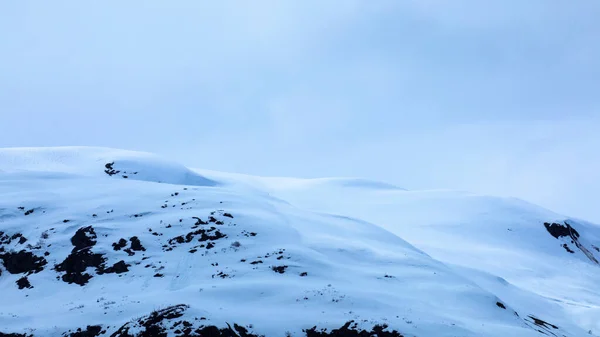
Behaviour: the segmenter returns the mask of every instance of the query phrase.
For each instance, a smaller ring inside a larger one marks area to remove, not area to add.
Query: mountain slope
[[[586,255],[553,248],[553,243],[569,244],[564,236],[530,244],[527,235],[540,235],[534,225],[514,224],[523,240],[498,235],[503,221],[489,225],[498,232],[478,231],[464,219],[476,217],[483,222],[517,213],[524,219],[540,217],[534,210],[491,199],[484,202],[454,194],[436,198],[387,185],[352,179],[330,179],[285,185],[284,181],[194,171],[147,154],[94,148],[0,149],[0,285],[4,291],[0,308],[0,335],[12,333],[37,336],[250,336],[352,336],[360,330],[371,336],[589,336],[577,319],[589,316],[566,312],[563,305],[546,298],[548,294],[522,287],[532,281],[505,252],[494,252],[503,244],[516,258],[527,253],[527,269],[534,260],[565,255],[562,261],[589,267],[589,275],[575,280],[575,284],[595,279],[598,268]],[[582,246],[591,247],[596,227],[576,224]],[[415,234],[406,233],[396,220],[399,213],[411,213]],[[561,300],[569,293],[580,302],[583,292],[564,286],[556,291]],[[541,277],[556,276],[547,264],[541,263]],[[593,288],[589,288],[588,304],[595,307],[598,302]],[[517,270],[504,281],[497,276],[512,270]],[[470,252],[479,256],[466,260]]]

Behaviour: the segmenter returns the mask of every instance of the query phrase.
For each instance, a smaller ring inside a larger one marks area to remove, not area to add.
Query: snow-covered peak
[[[109,149],[75,147],[34,149],[0,149],[0,286],[3,290],[0,306],[0,336],[109,336],[114,337],[147,336],[375,336],[404,337],[457,336],[582,336],[599,335],[600,292],[595,287],[600,281],[600,232],[595,225],[570,219],[516,199],[496,198],[449,191],[407,191],[390,185],[357,179],[303,179],[255,177],[189,169],[149,154]]]
[[[77,175],[90,177],[115,176],[120,178],[152,182],[185,185],[208,186],[216,185],[214,181],[208,179],[192,171],[180,164],[165,160],[156,155],[144,152],[131,151],[94,147],[51,147],[47,148],[12,148],[0,149],[0,172],[17,173],[43,174],[48,176]]]

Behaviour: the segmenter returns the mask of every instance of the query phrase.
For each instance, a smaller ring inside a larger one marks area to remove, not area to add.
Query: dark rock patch
[[[187,305],[174,305],[176,306],[169,307],[165,309],[154,311],[148,316],[133,322],[129,322],[119,328],[116,332],[111,335],[111,337],[168,337],[166,324],[170,321],[181,317],[188,307]],[[135,328],[140,328],[141,331],[135,335],[131,334],[130,331]]]
[[[286,272],[284,271],[289,267],[287,266],[272,266],[271,269],[275,272],[282,274]]]
[[[574,240],[580,237],[580,234],[573,228],[569,224],[565,222],[564,225],[556,223],[549,223],[547,222],[543,224],[547,230],[551,235],[557,239],[561,237],[570,237],[574,239]]]
[[[77,230],[75,234],[71,239],[71,242],[74,247],[73,251],[82,249],[87,247],[91,247],[95,245],[97,236],[92,226],[86,226],[88,227],[83,227]]]
[[[25,289],[25,288],[29,289],[33,288],[28,279],[26,276],[24,276],[16,281],[16,283],[19,289]]]
[[[127,323],[119,328],[111,337],[165,337],[169,336],[182,337],[263,337],[249,332],[247,328],[234,324],[233,328],[227,323],[227,327],[221,328],[214,326],[206,326],[202,325],[198,326],[199,322],[204,321],[205,317],[196,318],[192,321],[188,321],[181,319],[188,306],[181,304],[153,312],[147,316]]]
[[[63,332],[63,337],[95,337],[100,336],[100,335],[105,333],[107,331],[104,331],[100,325],[89,326],[89,324],[84,331],[80,328],[79,328],[74,332],[68,331],[70,332],[64,333]]]
[[[504,309],[506,310],[506,306],[502,303],[500,302],[496,302],[496,304],[499,308]]]
[[[92,253],[90,248],[74,251],[62,262],[56,265],[54,269],[58,272],[65,272],[61,279],[68,284],[74,283],[82,286],[88,283],[88,282],[93,276],[86,272],[87,267],[93,267],[98,270],[102,270],[106,260],[102,254]]]
[[[105,274],[114,273],[119,274],[130,271],[128,269],[129,266],[131,266],[127,264],[122,260],[108,268],[99,270],[98,273],[101,274]]]
[[[117,262],[113,266],[106,268],[105,264],[106,260],[103,254],[93,253],[91,250],[96,243],[97,236],[92,226],[89,226],[78,229],[74,236],[71,238],[71,242],[74,247],[69,255],[59,264],[55,265],[54,269],[58,272],[65,272],[62,276],[63,281],[70,284],[74,283],[82,286],[88,283],[93,276],[86,272],[87,268],[91,267],[96,269],[96,273],[100,275],[104,274],[115,273],[120,274],[128,271],[129,265],[122,261]],[[113,244],[113,250],[120,246],[121,240],[117,244]]]
[[[305,277],[309,274],[307,272],[303,272],[301,273],[300,274],[301,277]]]
[[[357,324],[353,321],[349,321],[340,328],[338,329],[334,329],[329,332],[325,329],[318,330],[316,326],[310,329],[303,330],[307,337],[403,337],[404,335],[395,330],[391,331],[386,331],[388,327],[387,325],[375,325],[371,331],[363,330],[359,329]]]
[[[127,241],[125,239],[121,238],[117,243],[112,243],[112,246],[115,251],[121,250],[123,248],[127,245]]]
[[[203,221],[201,218],[197,217],[191,217],[196,220],[196,222],[193,228],[196,228],[197,226],[204,225],[208,224],[208,222]]]
[[[230,275],[225,273],[221,271],[221,272],[212,275],[212,278],[215,278],[215,276],[225,279],[226,278],[231,278],[231,276]]]
[[[33,337],[33,335],[29,335],[22,333],[24,334],[14,333],[8,333],[0,332],[0,337]]]
[[[0,231],[0,244],[9,244],[10,242],[10,236],[6,235],[4,232]]]
[[[104,171],[107,175],[112,176],[117,174],[121,172],[122,171],[116,170],[114,168],[114,162],[110,162],[105,164],[105,169]]]
[[[555,329],[560,329],[558,328],[559,327],[544,321],[531,315],[527,316],[530,318],[535,325],[542,327],[546,329],[552,328]]]
[[[568,252],[571,253],[575,253],[575,251],[571,250],[567,244],[566,243],[561,246]]]
[[[29,209],[31,210],[27,210],[24,214],[26,216],[31,214],[34,213],[34,209]]]
[[[16,233],[11,236],[1,231],[0,232],[0,245],[6,245],[10,244],[14,241],[18,240],[18,244],[23,244],[28,241],[27,240],[26,236],[25,238],[21,233]]]
[[[122,260],[107,268],[105,265],[106,259],[103,254],[93,253],[89,248],[73,252],[61,263],[55,266],[56,271],[65,273],[62,277],[63,281],[70,284],[74,283],[82,286],[88,283],[93,276],[85,271],[89,267],[93,267],[98,275],[115,273],[118,274],[128,272],[129,265]]]
[[[559,329],[556,325],[552,324],[549,323],[534,316],[530,315],[527,318],[529,319],[531,323],[535,324],[538,328],[531,327],[538,330],[537,331],[545,335],[552,336],[556,336],[556,335],[553,330],[557,330]]]
[[[29,273],[37,273],[42,271],[47,262],[45,258],[37,256],[33,253],[22,250],[18,252],[11,252],[0,254],[0,259],[2,260],[5,267],[8,272],[12,274]]]
[[[134,236],[130,238],[131,245],[130,246],[131,250],[136,251],[145,251],[146,249],[142,246],[141,242],[137,236]]]
[[[201,228],[197,229],[188,233],[184,236],[182,235],[169,239],[167,243],[171,246],[163,247],[166,251],[170,251],[175,247],[180,244],[189,243],[195,240],[198,242],[215,241],[226,237],[227,236],[214,227],[207,228],[209,229]],[[215,246],[213,242],[208,242],[206,246],[207,249],[211,249]]]
[[[544,225],[547,230],[555,239],[564,238],[570,239],[573,244],[591,261],[597,264],[600,264],[591,251],[586,248],[579,240],[580,236],[579,232],[568,223],[565,220],[564,224],[554,223],[550,223],[546,222]],[[570,253],[574,253],[574,251],[568,247],[566,243],[561,245],[566,251]]]

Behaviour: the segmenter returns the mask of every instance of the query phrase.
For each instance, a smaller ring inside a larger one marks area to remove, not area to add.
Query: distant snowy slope
[[[492,336],[571,337],[590,336],[592,314],[599,303],[596,289],[590,286],[586,293],[580,288],[597,279],[599,267],[589,258],[597,239],[596,226],[577,222],[563,228],[560,216],[523,203],[450,192],[411,192],[386,184],[357,179],[320,179],[312,180],[252,177],[206,171],[194,171],[150,155],[114,149],[79,148],[0,149],[0,286],[3,290],[0,305],[0,336],[138,337],[149,336],[290,336],[467,337]],[[586,300],[589,310],[567,310],[566,299],[579,306]],[[546,229],[541,221],[557,222]]]
[[[272,195],[285,199],[293,205],[312,211],[346,215],[372,222],[400,236],[440,261],[450,264],[478,270],[499,276],[526,290],[557,302],[577,320],[581,319],[586,328],[600,331],[600,276],[600,227],[584,221],[563,216],[517,199],[491,197],[451,191],[383,191],[363,190],[359,193],[353,193],[350,189],[312,190],[309,180],[303,185],[307,188],[290,187],[270,178],[262,178],[263,185]]]
[[[80,147],[58,147],[56,148],[12,148],[0,149],[0,172],[11,173],[19,172],[24,173],[52,175],[71,174],[92,177],[103,177],[107,175],[115,175],[121,178],[173,184],[208,186],[216,185],[214,181],[209,180],[179,164],[164,160],[157,156],[149,153],[102,148]]]

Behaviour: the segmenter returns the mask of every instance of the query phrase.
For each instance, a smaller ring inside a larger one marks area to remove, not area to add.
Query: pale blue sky
[[[0,1],[0,146],[95,145],[155,152],[194,167],[254,174],[309,177],[332,176],[358,176],[391,182],[409,188],[452,188],[520,197],[568,214],[600,222],[600,150],[600,4],[597,0],[565,1],[539,0],[435,0],[169,1],[18,1]]]

